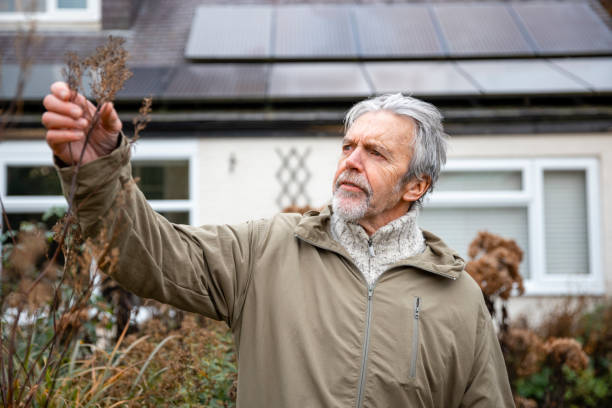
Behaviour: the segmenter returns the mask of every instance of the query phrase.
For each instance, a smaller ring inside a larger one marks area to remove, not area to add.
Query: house
[[[308,2],[260,0],[259,4],[241,1],[39,0],[35,13],[19,13],[23,0],[0,5],[0,47],[3,57],[0,99],[7,101],[14,97],[20,64],[13,45],[19,23],[34,18],[39,36],[24,93],[24,114],[6,131],[0,144],[0,189],[6,209],[14,222],[62,204],[40,122],[41,100],[53,81],[60,79],[64,53],[70,49],[86,56],[110,34],[125,37],[134,74],[115,102],[127,127],[143,96],[153,95],[153,118],[134,152],[134,169],[152,206],[173,221],[193,224],[230,223],[270,216],[290,204],[322,206],[330,199],[331,181],[339,151],[343,114],[353,102],[378,93],[405,92],[436,104],[443,112],[450,141],[449,160],[437,188],[421,211],[421,226],[437,233],[465,256],[469,242],[483,229],[516,240],[526,253],[521,268],[526,284],[526,295],[511,304],[516,312],[531,312],[572,294],[612,295],[612,20],[608,10],[596,0],[471,1],[409,2],[348,1]]]

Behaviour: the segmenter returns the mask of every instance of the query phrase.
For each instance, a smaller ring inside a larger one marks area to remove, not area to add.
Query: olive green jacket
[[[132,180],[128,147],[125,142],[111,154],[85,165],[80,169],[76,194],[77,212],[82,229],[91,236],[106,226],[120,252],[118,266],[112,275],[121,285],[141,296],[156,299],[183,309],[225,321],[233,332],[239,361],[238,406],[247,407],[514,407],[499,345],[479,287],[463,270],[464,262],[437,237],[424,231],[427,247],[424,253],[398,262],[381,275],[373,288],[369,288],[360,272],[344,249],[332,239],[329,230],[329,210],[304,215],[280,214],[272,218],[233,226],[222,225],[197,227],[171,224],[152,210]],[[66,194],[69,187],[73,168],[59,169]]]

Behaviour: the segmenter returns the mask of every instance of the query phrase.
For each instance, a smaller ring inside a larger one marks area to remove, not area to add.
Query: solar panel
[[[572,93],[577,92],[583,93],[588,90],[585,86],[568,75],[564,74],[547,62],[540,60],[496,60],[492,61],[465,61],[457,62],[458,67],[474,80],[485,94],[522,94]]]
[[[465,94],[478,94],[479,90],[457,69],[455,64],[451,62],[373,62],[365,64],[365,68],[372,81],[376,93],[383,93],[400,92],[418,95],[442,95]]]
[[[518,4],[514,3],[512,6],[524,23],[527,30],[534,40],[541,53],[584,53],[607,52],[612,51],[612,32],[595,14],[588,5],[576,3],[542,3]]]
[[[275,45],[273,55],[278,58],[303,58],[356,56],[356,49],[350,15],[348,7],[332,5],[285,5],[276,9],[276,26],[273,39]]]
[[[354,15],[358,40],[361,47],[361,55],[366,57],[373,56],[377,57],[424,56],[439,55],[444,54],[428,8],[420,5],[365,5],[363,6],[354,6],[352,10]]]
[[[498,55],[527,54],[534,54],[504,4],[481,4],[469,3],[467,4],[437,4],[433,8],[440,24],[441,30],[448,44],[449,50],[452,55],[465,55],[494,54]]]
[[[270,47],[272,20],[272,7],[265,5],[242,5],[238,6],[206,6],[198,7],[194,16],[185,51],[185,57],[191,59],[236,58],[268,58],[270,54]]]
[[[589,84],[590,87],[596,91],[612,91],[612,57],[605,58],[583,58],[561,59],[552,59],[549,61]]]
[[[172,79],[162,96],[168,98],[183,98],[187,99],[210,98],[260,98],[265,95],[267,74],[267,64],[255,64],[208,64],[204,65],[188,64],[179,67],[172,74]]]
[[[50,87],[53,82],[63,80],[62,73],[62,65],[56,64],[50,64],[40,65],[31,65],[29,72],[26,72],[25,81],[25,86],[22,93],[21,98],[25,100],[38,100],[42,98],[50,92]],[[20,72],[20,67],[16,64],[3,64],[1,68],[0,98],[5,99],[13,99],[16,95]]]
[[[285,63],[273,65],[270,76],[270,85],[268,94],[272,97],[341,97],[366,96],[372,93],[359,64],[355,63]]]
[[[170,74],[172,70],[170,67],[130,67],[134,76],[127,80],[123,89],[117,95],[117,99],[139,99],[149,96],[156,97],[162,94],[168,83]]]

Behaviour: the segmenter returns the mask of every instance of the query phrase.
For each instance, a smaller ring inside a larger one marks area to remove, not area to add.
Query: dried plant
[[[526,377],[539,371],[546,355],[546,351],[542,339],[530,329],[511,328],[501,335],[500,340],[504,354],[511,382],[513,382],[520,377]]]
[[[519,272],[519,268],[523,255],[522,251],[515,242],[482,230],[471,243],[468,250],[468,254],[472,259],[466,264],[466,270],[479,285],[482,291],[489,311],[494,318],[498,316],[495,308],[496,302],[500,303],[501,315],[497,319],[502,334],[508,330],[508,316],[506,302],[515,290],[517,295],[522,295],[524,291],[523,281]]]
[[[76,177],[91,133],[99,121],[100,110],[104,103],[111,102],[130,74],[126,67],[127,53],[121,46],[124,41],[111,37],[105,46],[99,48],[96,54],[84,60],[73,54],[68,55],[64,73],[72,91],[74,101],[81,85],[84,72],[89,69],[96,104],[93,110],[83,106],[84,115],[91,121],[80,158],[75,165],[75,175],[69,191],[69,210],[49,233],[33,226],[25,226],[18,232],[11,231],[3,204],[2,214],[7,224],[11,241],[2,246],[3,272],[0,276],[0,396],[3,407],[57,406],[63,398],[62,406],[83,406],[87,404],[98,404],[106,398],[104,390],[118,378],[114,359],[111,366],[92,366],[85,370],[88,359],[78,360],[83,355],[93,352],[94,347],[73,347],[77,340],[95,340],[95,334],[89,326],[98,319],[99,312],[93,310],[99,302],[93,296],[98,266],[110,271],[117,265],[119,254],[113,243],[121,229],[112,229],[102,225],[98,236],[84,241],[73,210]],[[83,394],[75,396],[66,386],[74,381],[71,375],[79,376],[88,372],[94,379]],[[144,125],[151,105],[150,100],[144,104],[147,108],[142,112]],[[56,241],[56,249],[49,254],[51,237]],[[120,211],[122,203],[120,198],[114,210]],[[104,368],[106,373],[103,377],[96,377]],[[83,369],[80,374],[74,372],[78,368]],[[134,384],[140,381],[140,374]]]
[[[85,59],[83,63],[88,70],[90,78],[90,86],[92,94],[92,98],[96,101],[97,106],[100,107],[106,103],[114,100],[118,91],[121,90],[124,84],[132,75],[127,66],[128,53],[123,46],[125,42],[124,38],[109,36],[107,42],[103,45],[97,48],[95,53],[91,56]]]
[[[516,408],[538,408],[537,402],[535,400],[521,397],[519,396],[515,396],[514,399],[515,404]]]
[[[140,133],[145,129],[151,118],[150,115],[152,108],[152,97],[148,97],[144,98],[141,107],[140,107],[138,116],[135,117],[132,122],[134,127],[134,134],[131,140],[136,141],[140,137]]]
[[[547,355],[545,364],[553,369],[550,379],[550,383],[555,385],[548,388],[544,401],[546,407],[565,407],[565,396],[569,384],[565,370],[570,370],[576,372],[581,372],[588,366],[588,356],[584,352],[580,343],[571,338],[551,338],[543,345]]]

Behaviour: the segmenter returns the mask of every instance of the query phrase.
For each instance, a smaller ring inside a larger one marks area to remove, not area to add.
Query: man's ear
[[[431,179],[426,176],[422,176],[420,179],[414,178],[407,183],[404,187],[404,193],[402,196],[402,200],[409,202],[414,202],[421,198],[425,194],[429,188],[431,184]]]

